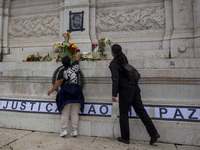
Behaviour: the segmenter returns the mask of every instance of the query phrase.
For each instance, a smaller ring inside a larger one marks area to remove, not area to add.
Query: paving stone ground
[[[21,130],[8,129],[0,128],[0,150],[200,150],[200,147],[196,146],[180,145],[165,143],[161,143],[157,142],[157,143],[153,145],[149,145],[149,142],[143,141],[137,141],[131,140],[131,144],[127,145],[119,142],[114,138],[91,137],[87,136],[83,136],[73,137],[67,136],[63,138],[59,137],[59,133],[37,132]]]

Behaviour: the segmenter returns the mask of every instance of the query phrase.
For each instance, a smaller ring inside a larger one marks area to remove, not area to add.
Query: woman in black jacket
[[[119,103],[120,123],[121,137],[118,137],[118,141],[128,144],[130,143],[129,140],[130,136],[129,129],[128,110],[129,111],[132,105],[135,111],[139,116],[146,128],[150,136],[151,137],[150,142],[151,145],[157,141],[157,140],[160,136],[157,131],[149,116],[144,108],[143,104],[141,100],[140,89],[138,85],[139,84],[131,84],[127,76],[124,68],[123,65],[128,63],[126,56],[122,53],[122,49],[120,45],[116,44],[112,46],[112,54],[114,58],[111,62],[109,67],[111,71],[112,77],[112,101],[116,103],[116,99],[118,92],[119,94]]]

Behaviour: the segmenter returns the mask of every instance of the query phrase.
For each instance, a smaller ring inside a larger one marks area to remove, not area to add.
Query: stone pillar
[[[4,30],[3,35],[3,48],[4,54],[9,54],[10,52],[9,53],[8,42],[8,32],[9,28],[8,30],[9,26],[9,23],[8,25],[9,19],[9,12],[10,0],[5,0],[4,16],[4,19],[3,32]]]
[[[165,11],[165,22],[166,26],[165,27],[166,29],[164,38],[163,43],[163,49],[169,51],[170,54],[171,52],[170,53],[171,47],[171,40],[173,29],[173,13],[172,4],[172,0],[166,0],[164,1]]]
[[[97,43],[98,41],[96,35],[96,0],[90,0],[90,35],[92,43]]]
[[[64,16],[64,9],[63,4],[64,6],[64,0],[60,0],[60,35],[58,36],[62,36],[63,35],[61,34],[66,32],[64,29],[64,18],[63,20]]]
[[[200,57],[200,0],[195,0],[193,1],[193,5],[194,21],[194,45],[195,53],[195,57]]]
[[[90,32],[90,23],[89,25],[90,19],[90,13],[89,9],[90,5],[89,0],[64,0],[64,6],[63,4],[64,14],[64,18],[59,18],[62,19],[63,19],[64,23],[63,30],[66,31],[70,29],[69,22],[70,17],[69,16],[70,10],[72,13],[79,12],[84,12],[83,25],[84,30],[82,31],[73,31],[71,32],[72,40],[71,38],[70,42],[73,43],[77,44],[78,48],[83,52],[84,51],[91,51],[91,47]]]
[[[4,17],[3,12],[3,8],[4,0],[0,0],[0,63],[2,61],[3,57],[3,47],[2,49],[3,45],[3,15]]]
[[[171,56],[175,58],[180,57],[194,57],[194,49],[193,30],[193,19],[192,0],[173,0],[173,15],[174,29],[171,42]]]

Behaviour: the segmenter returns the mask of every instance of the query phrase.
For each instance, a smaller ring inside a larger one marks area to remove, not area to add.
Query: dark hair
[[[70,67],[71,63],[71,59],[67,56],[66,56],[62,59],[62,63],[65,68],[66,68]]]
[[[119,62],[117,63],[123,64],[128,63],[127,60],[126,56],[125,55],[122,51],[122,49],[120,45],[116,44],[115,44],[111,47],[113,54],[114,52],[114,60],[117,60]]]

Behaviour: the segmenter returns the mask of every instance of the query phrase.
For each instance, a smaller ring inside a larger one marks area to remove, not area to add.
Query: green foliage
[[[105,46],[108,45],[112,46],[111,45],[112,43],[111,39],[104,37],[103,37],[98,41],[99,45],[99,50],[98,50],[100,53],[100,58],[104,58],[103,57],[107,58],[107,55],[103,53],[105,52]]]
[[[76,58],[76,54],[77,54],[76,50],[72,51],[70,48],[70,43],[68,41],[64,41],[62,46],[59,48],[57,57],[56,61],[59,62],[66,56],[70,57],[71,61],[73,62]]]
[[[39,53],[37,53],[34,59],[34,61],[40,61],[42,58],[41,54],[40,56]]]

